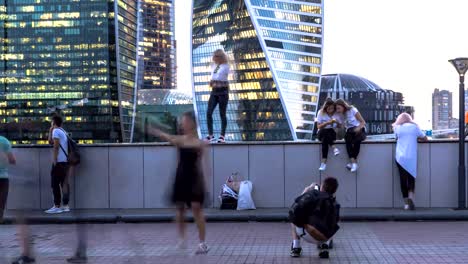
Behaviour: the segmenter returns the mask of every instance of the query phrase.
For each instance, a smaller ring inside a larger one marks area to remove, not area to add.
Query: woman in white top
[[[365,127],[365,121],[360,113],[356,107],[350,106],[347,102],[342,99],[335,100],[336,112],[342,115],[342,119],[346,128],[345,141],[348,155],[350,159],[350,163],[345,166],[352,171],[350,172],[356,172],[358,168],[357,160],[360,150],[361,142],[365,140],[366,136]]]
[[[335,129],[339,123],[338,123],[337,119],[340,119],[335,115],[336,110],[334,101],[327,97],[323,106],[319,111],[317,117],[318,134],[318,138],[322,144],[322,161],[319,170],[324,172],[326,169],[326,163],[328,158],[329,146],[331,146],[333,150],[335,156],[339,155],[339,151],[334,144],[336,138],[336,134]]]
[[[214,142],[215,140],[213,130],[213,120],[212,115],[217,105],[219,104],[219,110],[221,121],[221,131],[219,139],[218,137],[218,142],[223,143],[225,142],[225,135],[227,124],[226,112],[229,98],[229,88],[228,77],[230,69],[228,62],[227,56],[223,50],[219,49],[214,52],[213,57],[212,72],[211,79],[210,83],[211,91],[210,97],[208,102],[207,117],[208,130],[209,134],[206,139],[207,141]]]
[[[396,153],[396,162],[400,175],[400,181],[402,194],[405,202],[404,209],[407,210],[415,210],[414,201],[415,179],[417,175],[417,155],[418,139],[426,141],[428,139],[416,123],[414,123],[410,115],[406,113],[403,113],[398,116],[396,122],[392,125],[397,138]]]

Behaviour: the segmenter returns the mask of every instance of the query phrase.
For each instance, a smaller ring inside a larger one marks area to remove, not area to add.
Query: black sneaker
[[[72,263],[86,263],[87,261],[87,257],[84,255],[76,254],[76,255],[72,257],[67,259],[67,262]]]
[[[327,244],[323,243],[326,245],[328,244],[328,249],[333,249],[334,245],[334,244],[333,240],[330,240]],[[317,249],[324,249],[326,248],[322,248],[322,245],[324,244],[317,244]]]
[[[330,248],[328,244],[326,243],[321,243],[318,245],[318,249],[321,250],[328,250]]]
[[[298,258],[300,257],[302,252],[302,248],[291,248],[290,256],[294,258]]]
[[[18,264],[31,263],[35,263],[35,259],[27,256],[22,256],[20,257],[11,263],[14,264]]]
[[[320,251],[319,256],[319,258],[324,259],[328,259],[329,257],[329,252],[326,250],[322,250],[324,251]]]

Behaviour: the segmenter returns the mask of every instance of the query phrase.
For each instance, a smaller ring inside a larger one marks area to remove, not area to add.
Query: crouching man
[[[320,258],[329,258],[328,248],[332,248],[333,244],[332,238],[339,229],[338,223],[339,217],[339,206],[336,202],[335,194],[338,187],[338,182],[336,178],[328,177],[323,182],[322,186],[315,184],[306,187],[302,194],[296,198],[289,212],[289,218],[292,224],[292,233],[293,241],[290,253],[291,257],[300,257],[302,252],[301,239],[309,243],[317,244]]]

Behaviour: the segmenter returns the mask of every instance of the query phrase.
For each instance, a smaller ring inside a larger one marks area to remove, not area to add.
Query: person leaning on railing
[[[414,199],[415,181],[417,174],[417,153],[418,141],[428,141],[426,136],[419,127],[412,119],[410,115],[406,113],[402,113],[398,117],[394,124],[392,125],[397,139],[395,158],[396,163],[399,170],[401,190],[405,202],[404,209],[407,210],[415,210]]]

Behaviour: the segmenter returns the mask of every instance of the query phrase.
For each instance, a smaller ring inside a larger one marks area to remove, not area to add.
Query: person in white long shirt
[[[336,112],[335,103],[331,98],[327,98],[322,108],[317,115],[318,138],[322,144],[322,158],[321,165],[319,169],[321,171],[325,171],[328,157],[329,147],[331,147],[335,156],[339,155],[340,153],[339,149],[335,145],[336,135],[335,128],[339,126],[338,118],[335,112]]]
[[[223,50],[219,49],[214,52],[213,57],[212,72],[210,84],[211,90],[210,97],[208,102],[207,117],[208,130],[209,134],[206,138],[207,141],[212,142],[216,141],[214,136],[213,125],[213,119],[212,115],[217,105],[219,104],[219,110],[221,121],[221,132],[217,142],[221,143],[225,143],[225,135],[227,124],[227,119],[226,115],[227,107],[229,99],[229,88],[228,77],[230,70],[230,65],[229,67],[227,56]]]
[[[398,116],[396,122],[392,125],[397,138],[396,153],[396,163],[399,170],[401,190],[405,202],[404,209],[407,210],[415,210],[414,200],[415,182],[417,174],[417,157],[418,141],[427,141],[427,138],[416,123],[414,123],[411,116],[407,113],[403,113]]]
[[[365,140],[366,136],[365,126],[366,122],[356,107],[350,105],[342,99],[338,99],[335,101],[336,111],[337,113],[342,115],[341,123],[343,123],[346,129],[345,140],[347,151],[350,161],[346,166],[351,172],[356,172],[358,169],[358,165],[357,160],[360,152],[361,142]]]

